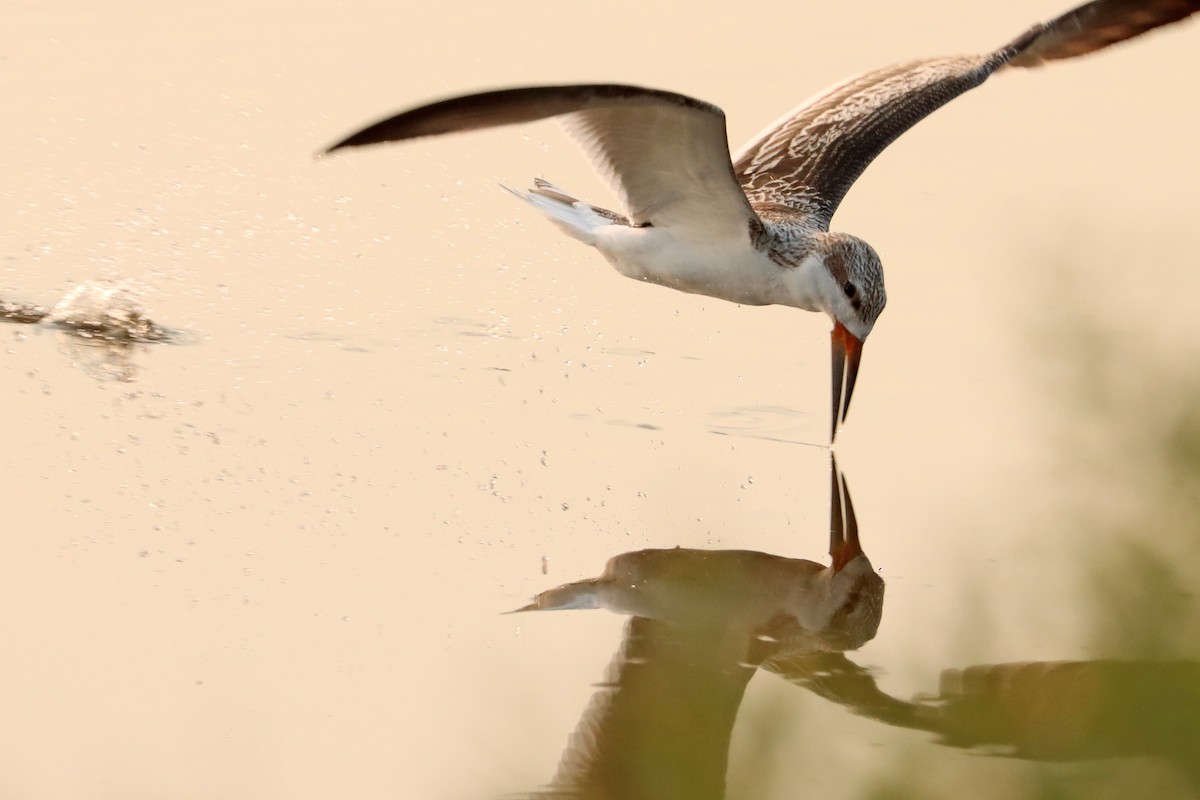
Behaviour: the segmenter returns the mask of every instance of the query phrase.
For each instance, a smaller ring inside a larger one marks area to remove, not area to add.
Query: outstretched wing
[[[814,223],[825,229],[848,190],[874,158],[903,133],[938,108],[964,92],[981,84],[998,66],[996,58],[958,57],[919,60],[887,67],[846,81],[803,105],[742,149],[735,157],[734,171],[754,205],[782,206],[811,217]]]
[[[1049,60],[1085,54],[1184,18],[1200,9],[1200,0],[1097,0],[1079,7],[1049,23],[1036,26],[992,54],[924,59],[886,67],[846,81],[808,100],[741,150],[734,158],[735,172],[756,208],[782,206],[810,216],[817,225],[825,228],[851,185],[878,154],[913,125],[954,98],[983,82],[1002,66],[1033,66]]]
[[[327,150],[526,122],[557,116],[622,202],[632,224],[693,228],[711,234],[746,235],[757,218],[733,172],[723,112],[718,107],[684,95],[624,85],[572,85],[510,89],[458,97],[408,110],[379,122],[331,146]]]

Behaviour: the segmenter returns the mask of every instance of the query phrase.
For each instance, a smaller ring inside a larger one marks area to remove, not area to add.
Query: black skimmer
[[[576,85],[515,88],[457,97],[403,111],[344,138],[325,151],[558,117],[617,195],[624,210],[616,212],[593,206],[540,179],[528,192],[515,192],[570,236],[596,248],[623,276],[749,305],[778,304],[827,313],[833,319],[831,442],[848,410],[864,344],[887,300],[879,255],[861,238],[828,230],[831,218],[854,181],[887,145],[933,111],[1007,67],[1026,67],[1089,53],[1187,17],[1200,9],[1200,0],[1094,0],[1033,28],[996,50],[985,54],[920,59],[879,69],[838,84],[803,103],[731,156],[722,109],[706,102],[673,92],[623,85]]]

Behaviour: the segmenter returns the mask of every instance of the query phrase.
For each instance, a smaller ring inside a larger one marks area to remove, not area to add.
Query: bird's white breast
[[[705,295],[737,303],[751,305],[781,304],[813,311],[821,310],[819,276],[826,269],[818,256],[810,256],[794,267],[782,266],[771,259],[767,252],[752,247],[749,236],[734,238],[707,238],[695,235],[685,236],[676,231],[649,227],[612,226],[601,230],[595,245],[622,275],[687,292]]]

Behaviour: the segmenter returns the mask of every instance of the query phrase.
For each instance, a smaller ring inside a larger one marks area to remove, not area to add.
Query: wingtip
[[[356,141],[360,134],[354,134],[325,147],[319,154],[322,155],[331,155],[340,150],[361,145],[368,142]]]
[[[397,137],[388,134],[387,127],[393,120],[389,119],[373,124],[359,130],[329,145],[322,152],[326,154],[331,154],[337,151],[345,149],[385,143],[395,141]]]

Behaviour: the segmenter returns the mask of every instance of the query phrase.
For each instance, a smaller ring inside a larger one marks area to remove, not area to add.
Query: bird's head
[[[823,308],[833,320],[834,327],[831,333],[832,385],[831,440],[835,437],[839,423],[844,422],[855,385],[863,344],[887,302],[881,261],[873,248],[864,241],[846,234],[828,233],[822,238],[823,260],[829,278],[822,291]]]

